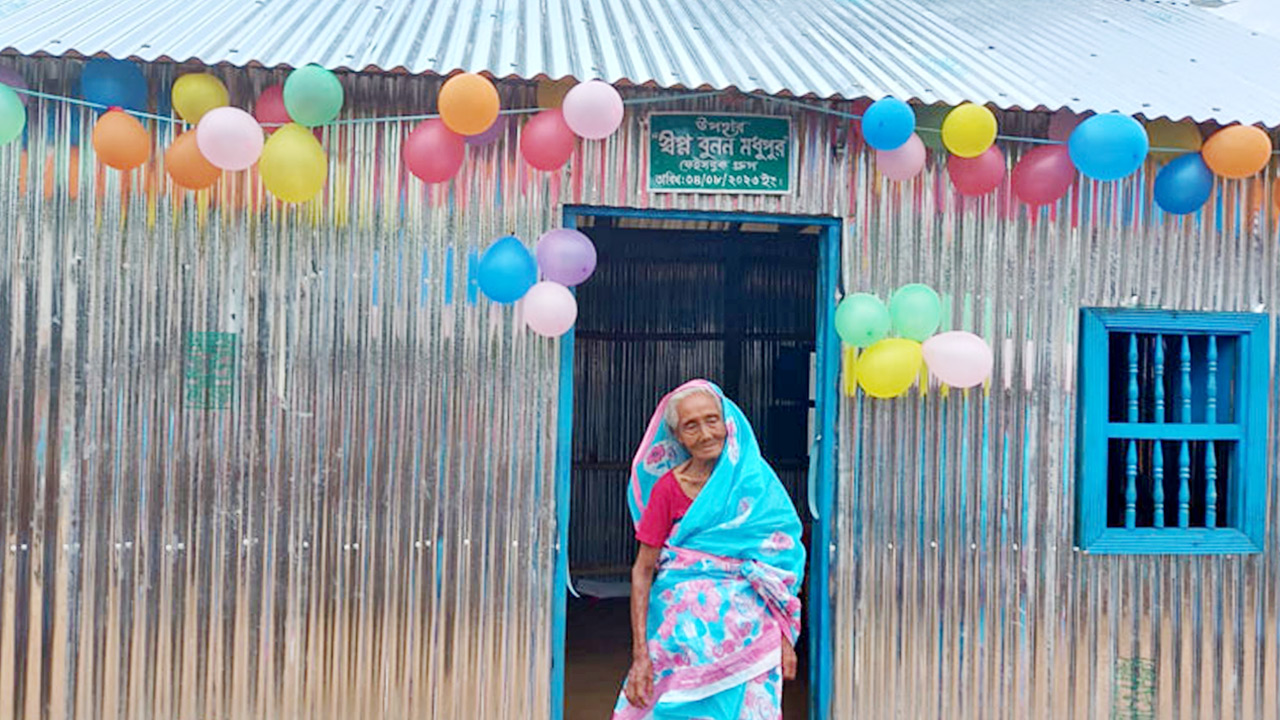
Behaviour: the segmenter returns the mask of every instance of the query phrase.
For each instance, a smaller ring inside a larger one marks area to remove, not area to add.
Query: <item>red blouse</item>
[[[693,501],[683,490],[673,471],[669,471],[661,477],[653,487],[635,536],[640,542],[653,547],[662,547],[671,533],[675,525],[687,512]]]

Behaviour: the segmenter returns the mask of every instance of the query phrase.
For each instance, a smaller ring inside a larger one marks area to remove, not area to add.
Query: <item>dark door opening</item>
[[[805,545],[809,546],[810,517],[806,509],[807,479],[814,424],[815,314],[821,228],[815,226],[580,216],[577,226],[594,239],[599,257],[596,274],[578,293],[580,313],[574,335],[574,414],[569,551],[570,576],[581,597],[569,597],[566,622],[565,719],[600,720],[609,717],[630,663],[629,573],[637,547],[624,495],[632,454],[661,395],[688,379],[701,376],[719,384],[749,417],[766,455],[787,488],[805,525]],[[800,665],[797,679],[784,687],[783,709],[786,720],[808,717],[808,632],[797,647]]]

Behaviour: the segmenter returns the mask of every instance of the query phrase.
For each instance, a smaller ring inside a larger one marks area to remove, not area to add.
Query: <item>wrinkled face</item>
[[[718,459],[722,451],[726,435],[726,430],[719,403],[707,394],[697,393],[681,399],[677,406],[678,422],[676,428],[677,438],[694,458],[701,461],[713,461]]]

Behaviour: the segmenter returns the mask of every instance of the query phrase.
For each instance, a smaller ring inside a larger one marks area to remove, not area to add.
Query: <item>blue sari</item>
[[[724,449],[709,479],[660,552],[658,571],[651,591],[647,629],[648,647],[654,670],[654,693],[651,706],[637,709],[620,695],[613,720],[696,718],[710,720],[776,720],[781,714],[781,649],[784,636],[793,646],[800,629],[799,591],[805,565],[801,523],[786,489],[762,456],[757,441],[742,411],[712,383],[695,379],[661,400],[632,464],[628,501],[634,522],[638,525],[653,487],[663,475],[688,459],[688,454],[663,422],[667,403],[675,392],[697,387],[712,391],[722,402],[726,434]]]

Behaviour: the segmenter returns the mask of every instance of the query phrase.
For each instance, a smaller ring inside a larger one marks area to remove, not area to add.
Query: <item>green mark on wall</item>
[[[186,345],[184,404],[187,409],[217,410],[230,408],[234,400],[238,367],[238,336],[234,333],[210,332],[193,332],[187,334]]]
[[[1156,694],[1157,674],[1155,661],[1142,658],[1117,658],[1114,665],[1113,698],[1111,720],[1155,720],[1157,707]]]

